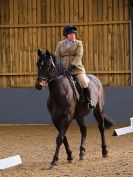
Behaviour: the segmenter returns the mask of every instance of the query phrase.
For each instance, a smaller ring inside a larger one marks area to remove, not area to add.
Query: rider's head
[[[75,40],[77,31],[77,28],[73,25],[66,25],[65,27],[64,25],[63,34],[65,37],[66,38],[71,41]]]

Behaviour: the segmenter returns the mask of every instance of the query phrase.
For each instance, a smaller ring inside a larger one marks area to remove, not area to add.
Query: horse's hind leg
[[[99,103],[94,111],[94,114],[98,123],[98,127],[101,135],[102,146],[101,144],[102,148],[102,155],[103,157],[107,157],[108,152],[106,146],[107,148],[105,138],[105,131],[104,122],[104,118],[103,111],[100,110]]]
[[[66,136],[65,135],[63,141],[66,151],[68,157],[67,158],[67,159],[70,163],[73,159],[72,154],[72,152],[69,146],[68,141]]]
[[[84,118],[80,118],[76,119],[76,120],[80,128],[81,136],[81,141],[80,150],[79,159],[82,160],[84,159],[85,151],[86,136],[87,132],[87,127],[86,127],[84,122]]]

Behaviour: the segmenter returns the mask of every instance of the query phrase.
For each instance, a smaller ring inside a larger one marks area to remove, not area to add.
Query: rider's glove
[[[69,64],[67,69],[70,73],[71,72],[77,67],[73,64]]]

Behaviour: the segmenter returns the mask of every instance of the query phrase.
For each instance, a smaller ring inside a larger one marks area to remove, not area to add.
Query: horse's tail
[[[114,121],[112,121],[105,113],[104,118],[104,123],[105,129],[109,129],[114,125]]]
[[[104,119],[104,125],[105,129],[110,129],[115,123],[112,119],[107,116],[103,111],[101,114],[102,117],[100,118]],[[99,122],[99,116],[94,112],[95,117],[97,122]]]

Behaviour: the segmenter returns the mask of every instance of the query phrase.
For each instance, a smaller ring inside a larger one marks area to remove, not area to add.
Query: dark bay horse
[[[60,61],[52,54],[48,51],[47,49],[45,53],[38,49],[38,60],[37,62],[38,74],[35,86],[38,90],[42,90],[42,81],[45,80],[48,84],[49,92],[50,94],[47,102],[47,106],[52,118],[53,123],[58,131],[58,135],[56,139],[56,148],[51,165],[52,166],[56,165],[59,157],[59,153],[60,147],[63,143],[65,147],[67,155],[67,161],[73,161],[72,152],[67,141],[66,133],[73,119],[77,119],[76,120],[80,128],[81,136],[81,140],[80,151],[79,156],[81,160],[84,158],[85,152],[85,145],[87,129],[84,122],[84,116],[92,112],[88,108],[87,102],[82,102],[80,98],[78,101],[74,94],[74,92],[66,74],[67,72]],[[98,126],[101,136],[102,157],[106,157],[108,152],[106,146],[105,138],[104,131],[105,133],[105,128],[109,128],[113,125],[112,121],[108,119],[104,112],[104,94],[103,87],[99,79],[93,75],[86,75],[90,78],[89,87],[91,88],[92,100],[96,103],[96,107],[93,111],[95,117],[98,123]]]

